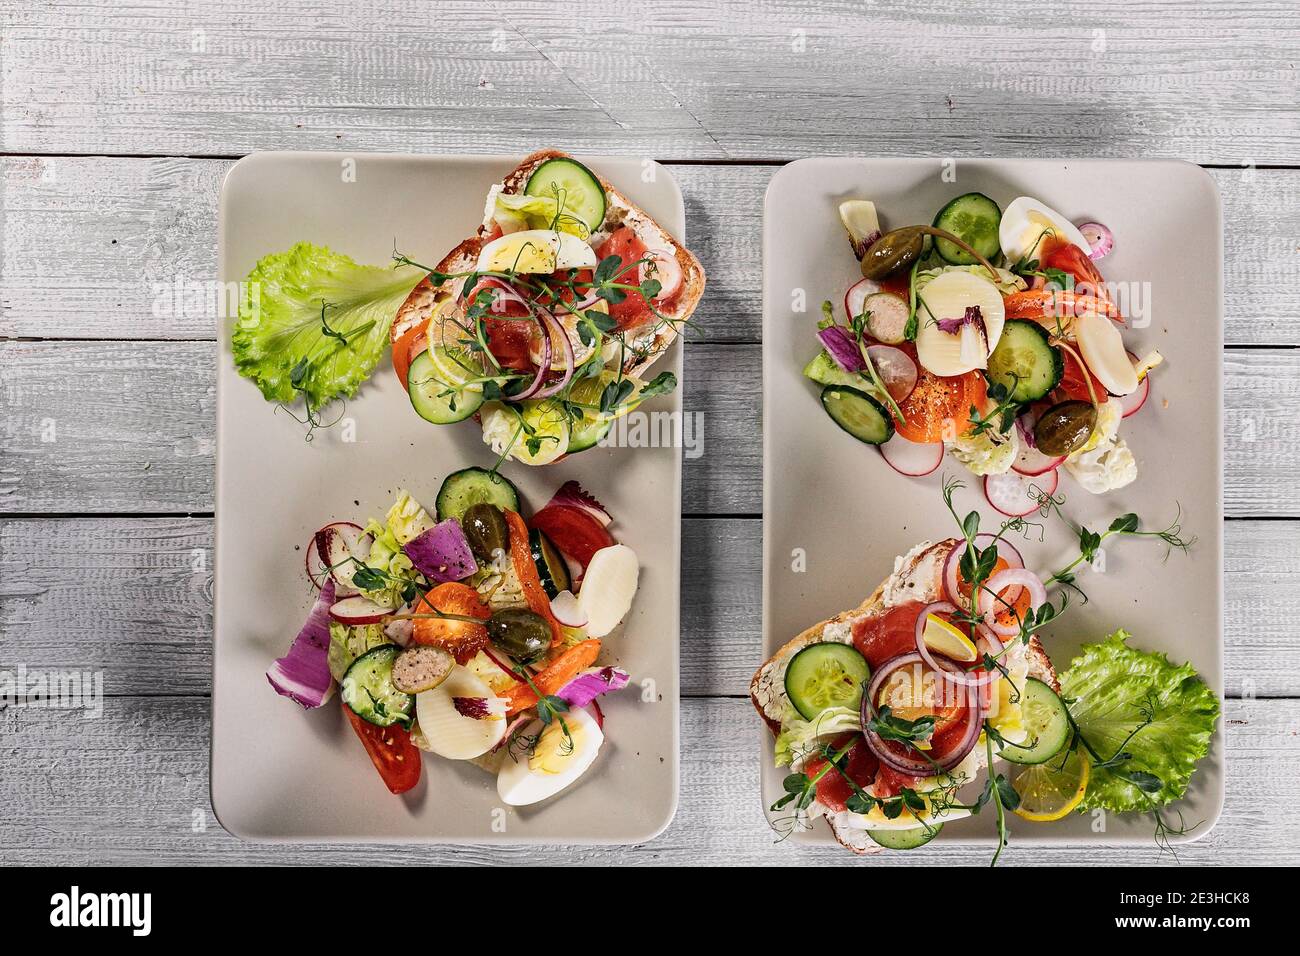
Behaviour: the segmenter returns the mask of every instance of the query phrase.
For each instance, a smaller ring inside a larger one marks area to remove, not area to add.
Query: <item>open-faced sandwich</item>
[[[392,345],[392,365],[417,414],[431,423],[448,424],[476,418],[487,442],[499,456],[538,466],[597,445],[619,418],[653,396],[674,391],[678,381],[671,370],[650,377],[650,368],[688,323],[703,293],[706,278],[697,258],[630,198],[577,160],[550,149],[530,155],[488,191],[483,221],[432,268],[395,251],[391,268],[360,264],[344,254],[305,241],[262,258],[246,278],[230,346],[236,367],[272,401],[307,425],[307,435],[343,419],[342,402],[353,397]]]
[[[1136,515],[1121,516],[1101,535],[1080,529],[1081,554],[1075,562],[1045,579],[1027,568],[1006,534],[1023,529],[1017,518],[1003,523],[997,533],[980,533],[977,511],[961,519],[962,537],[918,545],[896,561],[892,573],[862,604],[802,631],[778,650],[755,672],[750,689],[752,703],[775,738],[774,763],[787,769],[782,796],[769,806],[773,827],[786,834],[824,819],[838,842],[857,853],[916,848],[930,842],[946,824],[986,811],[996,813],[1001,854],[1010,813],[1039,823],[1060,820],[1076,810],[1143,811],[1154,813],[1158,840],[1193,828],[1180,821],[1175,829],[1160,810],[1183,796],[1196,762],[1206,754],[1218,713],[1218,699],[1188,665],[1174,666],[1164,656],[1129,648],[1124,631],[1085,647],[1068,671],[1059,675],[1037,634],[1065,611],[1065,597],[1049,600],[1049,588],[1077,588],[1074,571],[1111,537],[1151,535],[1174,547],[1187,548],[1176,524],[1160,532],[1141,532]],[[1020,768],[1010,779],[997,771],[1000,760]],[[944,486],[949,509],[958,482]]]
[[[486,442],[501,456],[537,466],[594,446],[615,420],[649,396],[672,390],[676,381],[670,371],[647,381],[647,369],[663,354],[693,313],[705,288],[704,272],[695,256],[624,194],[575,159],[549,149],[528,156],[488,193],[483,220],[474,234],[448,253],[413,289],[391,326],[394,366],[420,416],[439,425],[477,416]]]

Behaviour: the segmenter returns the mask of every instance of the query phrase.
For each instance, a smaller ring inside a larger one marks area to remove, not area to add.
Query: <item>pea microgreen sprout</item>
[[[311,365],[306,356],[297,362],[290,373],[290,383],[293,390],[303,395],[305,406],[304,416],[300,417],[289,407],[282,403],[277,405],[275,411],[283,410],[297,422],[309,426],[304,439],[307,443],[313,441],[316,428],[328,428],[338,423],[346,412],[346,401],[334,420],[328,423],[321,420],[318,407],[313,406],[306,384]]]

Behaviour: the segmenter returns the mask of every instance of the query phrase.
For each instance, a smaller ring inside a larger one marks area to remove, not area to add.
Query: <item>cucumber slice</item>
[[[606,208],[605,192],[596,176],[586,167],[574,160],[567,158],[554,158],[544,162],[533,172],[524,189],[526,195],[560,199],[562,206],[561,214],[576,217],[585,225],[590,233],[598,231],[604,223]]]
[[[346,672],[340,686],[340,694],[345,704],[362,719],[378,726],[400,725],[409,729],[415,705],[415,697],[397,689],[392,682],[393,665],[402,648],[392,644],[385,644],[374,648],[356,658]]]
[[[803,375],[815,382],[824,386],[837,385],[859,388],[863,386],[864,382],[861,375],[845,371],[837,365],[827,352],[823,349],[803,368]]]
[[[1028,678],[1021,690],[1020,701],[1023,723],[1029,734],[1024,745],[1007,745],[998,754],[1009,762],[1025,765],[1042,764],[1058,754],[1068,741],[1071,727],[1065,705],[1049,685],[1034,678]]]
[[[500,475],[479,467],[470,467],[450,474],[444,481],[436,498],[436,511],[439,522],[452,517],[459,522],[465,513],[474,504],[486,503],[495,505],[504,510],[519,511],[519,492],[512,482]]]
[[[832,385],[824,388],[821,394],[821,401],[829,416],[844,430],[862,442],[873,445],[882,445],[894,435],[895,427],[893,420],[882,404],[864,392],[849,386]]]
[[[869,679],[870,669],[865,657],[851,645],[829,642],[808,645],[792,658],[787,666],[785,678],[785,691],[794,707],[807,720],[811,720],[827,708],[840,706],[854,708],[859,706],[863,690]]]
[[[429,351],[424,351],[413,361],[408,372],[408,393],[414,410],[425,420],[435,424],[449,424],[465,420],[474,414],[484,402],[483,392],[465,388],[458,388],[447,382],[435,365]]]
[[[877,844],[888,849],[905,850],[913,849],[923,846],[933,840],[942,829],[943,824],[931,824],[927,826],[920,826],[908,829],[875,829],[867,831],[868,836]]]
[[[990,383],[1000,384],[1007,388],[1010,400],[1023,404],[1043,398],[1060,384],[1064,370],[1062,350],[1051,344],[1047,330],[1034,321],[1018,319],[1005,321],[1000,339],[989,358],[986,377]]]
[[[562,591],[570,590],[571,584],[567,564],[546,535],[538,529],[532,529],[529,534],[530,551],[542,585],[548,596],[554,598]]]
[[[1002,212],[992,199],[978,192],[973,192],[956,197],[941,209],[933,221],[933,226],[951,233],[965,241],[987,259],[993,258],[1000,252],[999,229]],[[977,263],[977,259],[949,240],[935,237],[935,249],[944,261],[958,265],[969,265]]]
[[[584,412],[583,418],[576,422],[571,423],[570,437],[567,453],[571,455],[588,449],[598,444],[603,437],[609,432],[613,422],[609,416],[599,413]]]

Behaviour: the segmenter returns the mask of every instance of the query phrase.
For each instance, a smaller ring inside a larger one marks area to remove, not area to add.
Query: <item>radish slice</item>
[[[566,590],[558,593],[551,601],[551,609],[554,616],[562,625],[572,628],[580,628],[586,626],[588,622],[588,616],[579,603],[578,598],[570,591]]]
[[[876,281],[864,278],[849,288],[845,295],[844,305],[847,316],[849,322],[862,313],[864,301],[868,295],[882,291],[882,286]]]
[[[647,250],[646,257],[652,261],[642,263],[638,271],[638,281],[643,283],[648,279],[653,278],[661,283],[660,292],[653,297],[656,302],[671,299],[682,287],[684,278],[682,269],[676,257],[671,251],[660,249]]]
[[[1113,233],[1104,224],[1093,222],[1088,222],[1079,225],[1078,230],[1089,246],[1089,258],[1095,261],[1103,258],[1112,251],[1114,242]]]
[[[903,350],[887,345],[873,345],[866,350],[889,395],[897,402],[901,402],[909,396],[915,387],[918,377],[918,370],[914,361]]]
[[[1040,476],[1030,477],[1020,475],[1013,472],[985,476],[984,489],[987,500],[999,512],[1010,517],[1024,517],[1040,509],[1040,496],[1054,494],[1059,482],[1058,471],[1052,470]]]
[[[1122,418],[1127,418],[1135,414],[1145,403],[1150,393],[1150,376],[1149,372],[1141,377],[1138,387],[1134,392],[1119,398],[1120,406],[1122,410]],[[1136,367],[1140,360],[1130,352],[1128,354]]]
[[[926,476],[936,470],[942,462],[944,451],[943,442],[929,443],[915,443],[896,435],[891,440],[882,445],[878,446],[886,462],[898,473],[912,477]]]
[[[325,573],[332,574],[337,585],[350,588],[356,565],[350,558],[364,561],[368,555],[373,542],[360,526],[350,522],[334,522],[319,529],[314,536],[306,558],[307,575],[319,589],[323,583]]]
[[[966,549],[965,543],[959,540],[958,544],[953,548],[944,566],[944,580],[945,592],[949,601],[963,608],[968,608],[968,597],[962,593],[959,587],[960,579],[960,560]],[[998,540],[996,536],[986,531],[975,535],[975,546],[982,551],[996,542],[999,557],[1006,561],[1009,568],[1024,568],[1024,561],[1018,550],[1005,539]],[[1018,592],[1008,599],[1014,600]]]
[[[1012,637],[1020,634],[1020,619],[1014,616],[1005,625],[997,620],[998,613],[1007,608],[999,595],[1015,587],[1018,599],[1020,587],[1026,589],[1030,597],[1030,612],[1036,612],[1047,600],[1046,589],[1040,578],[1033,572],[1022,568],[1004,570],[992,575],[981,590],[979,597],[979,608],[985,624],[990,630],[1002,637]],[[1005,600],[1009,603],[1017,599],[1009,596]]]
[[[360,626],[378,623],[386,616],[394,612],[391,608],[378,604],[363,596],[355,595],[335,602],[329,609],[329,614],[332,619],[349,626]]]
[[[587,632],[592,637],[601,638],[613,630],[630,610],[638,586],[639,566],[635,552],[625,545],[617,544],[597,551],[589,562],[577,600],[579,610],[587,617]]]

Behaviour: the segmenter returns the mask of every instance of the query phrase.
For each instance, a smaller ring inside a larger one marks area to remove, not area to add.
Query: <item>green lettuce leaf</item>
[[[285,252],[265,256],[248,275],[231,346],[238,372],[256,383],[267,400],[291,404],[301,394],[314,410],[339,397],[351,397],[383,357],[395,313],[424,273],[412,267],[394,268],[360,265],[347,256],[303,241]],[[322,304],[326,304],[325,323],[346,340],[327,334],[322,321]]]
[[[859,708],[833,707],[827,708],[810,721],[803,718],[789,705],[782,719],[782,728],[776,740],[774,753],[775,765],[781,767],[809,756],[816,748],[821,739],[846,732],[860,730],[863,724]]]
[[[1082,734],[1104,759],[1123,749],[1133,757],[1113,770],[1103,769],[1092,773],[1081,810],[1100,808],[1118,812],[1153,809],[1183,797],[1196,763],[1206,755],[1220,709],[1218,698],[1189,665],[1174,666],[1165,655],[1137,650],[1127,646],[1128,634],[1122,629],[1100,643],[1087,645],[1060,679],[1062,693]],[[1120,774],[1149,773],[1161,782],[1158,790],[1148,794]],[[1124,742],[1137,729],[1131,740]]]

